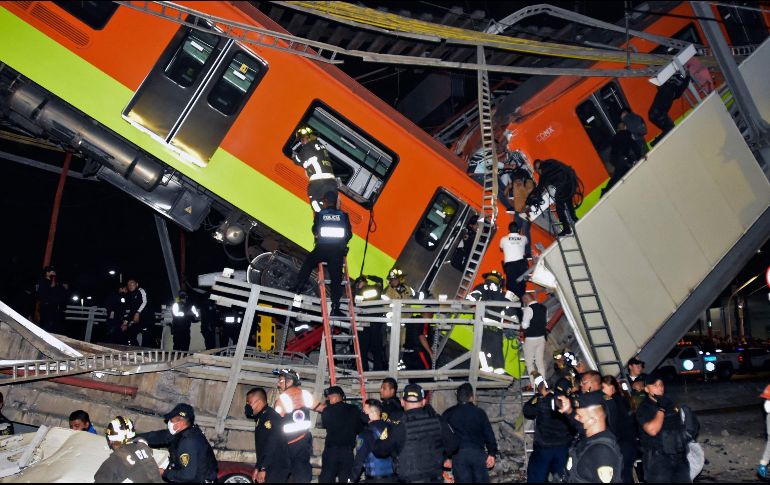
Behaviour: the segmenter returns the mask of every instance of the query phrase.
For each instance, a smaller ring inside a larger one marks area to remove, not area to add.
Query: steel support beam
[[[177,297],[180,291],[179,279],[175,263],[171,244],[165,219],[155,213],[154,217],[163,255],[170,286],[174,298]]]
[[[749,144],[757,156],[760,164],[767,173],[770,162],[770,125],[763,119],[739,70],[731,49],[728,45],[720,29],[719,23],[713,13],[711,4],[699,1],[690,1],[691,5],[696,16],[708,41],[713,53],[737,104],[739,109],[739,115],[744,118],[751,138]]]
[[[222,436],[224,432],[226,419],[231,406],[240,376],[244,356],[247,344],[250,336],[260,292],[259,286],[252,286],[250,293],[235,352],[231,359],[231,364],[227,384],[217,414],[216,431],[217,435]]]

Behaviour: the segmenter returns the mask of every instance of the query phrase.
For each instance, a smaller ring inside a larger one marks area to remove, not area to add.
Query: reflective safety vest
[[[307,431],[311,428],[310,409],[314,407],[314,400],[311,393],[298,387],[294,386],[280,394],[275,406],[275,410],[283,417],[283,430],[287,438],[288,443],[291,444],[300,440],[306,435]]]
[[[327,150],[317,141],[313,141],[300,146],[296,152],[294,157],[297,163],[301,164],[305,171],[310,181],[325,179],[334,179],[333,169]]]
[[[349,237],[348,230],[349,224],[347,214],[340,210],[333,208],[328,208],[320,211],[317,216],[316,227],[317,244],[328,244],[345,245]]]
[[[177,302],[172,305],[172,316],[174,320],[179,320],[191,317],[196,320],[200,318],[200,315],[196,307],[193,305],[191,305],[188,311],[186,304]]]

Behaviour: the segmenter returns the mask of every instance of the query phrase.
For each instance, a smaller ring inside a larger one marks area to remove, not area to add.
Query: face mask
[[[176,430],[174,428],[174,424],[170,421],[169,420],[167,424],[168,428],[168,430],[172,436],[176,434]]]
[[[766,413],[770,414],[770,400],[765,400],[764,405],[764,409]]]
[[[249,419],[253,419],[255,416],[252,407],[248,404],[247,403],[244,407],[245,418]]]

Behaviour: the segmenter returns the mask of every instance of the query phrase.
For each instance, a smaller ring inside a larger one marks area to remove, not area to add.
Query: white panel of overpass
[[[658,145],[621,182],[577,223],[577,230],[622,360],[625,361],[638,352],[770,205],[770,185],[719,97],[714,92]],[[770,43],[766,43],[740,66],[764,116],[770,118],[770,85],[767,81],[770,62]],[[565,300],[576,320],[572,325],[586,338],[558,247],[555,243],[545,251],[545,264],[557,278]],[[610,348],[602,348],[597,352],[599,361],[614,360]],[[587,282],[576,283],[577,293],[591,293]],[[601,324],[599,314],[588,314],[589,326]],[[568,253],[568,262],[573,263],[576,253]]]

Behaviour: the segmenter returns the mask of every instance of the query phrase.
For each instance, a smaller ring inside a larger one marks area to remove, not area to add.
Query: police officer
[[[359,435],[357,439],[357,447],[351,477],[351,482],[357,482],[363,469],[367,483],[390,483],[394,481],[392,457],[378,458],[373,451],[376,443],[387,429],[388,425],[382,418],[382,402],[376,399],[367,399],[364,403],[363,410],[368,418],[368,425]]]
[[[188,303],[186,291],[180,291],[178,296],[172,306],[172,324],[173,350],[188,352],[189,348],[191,335],[191,328],[192,322],[200,319],[200,314],[194,304]]]
[[[457,448],[457,439],[451,429],[441,417],[427,409],[424,391],[418,384],[410,384],[405,387],[402,399],[402,404],[405,410],[401,421],[383,432],[376,444],[374,451],[376,456],[385,457],[392,456],[394,460],[394,468],[399,482],[423,482],[434,483],[439,482],[442,476],[444,459],[455,452]]]
[[[138,437],[145,440],[152,448],[167,447],[169,452],[169,466],[161,471],[161,475],[164,481],[184,483],[213,483],[217,477],[217,462],[212,448],[200,428],[194,424],[195,417],[193,408],[188,404],[180,403],[164,416],[168,429],[139,434]]]
[[[300,293],[313,269],[321,262],[327,263],[325,271],[331,283],[332,316],[340,316],[341,312],[339,307],[342,294],[341,280],[342,282],[343,260],[347,252],[347,244],[352,236],[352,230],[347,214],[337,208],[337,193],[330,191],[324,195],[324,208],[316,215],[312,230],[315,237],[315,246],[304,262],[300,270],[294,292]]]
[[[362,367],[365,372],[370,370],[368,354],[371,352],[372,358],[372,370],[377,371],[386,369],[383,337],[384,327],[384,322],[371,322],[368,327],[358,327],[358,336],[359,344],[362,360]],[[363,301],[367,301],[380,299],[382,295],[382,280],[376,277],[361,275],[354,282],[354,291],[356,303]],[[375,280],[375,284],[369,284],[369,279]]]
[[[645,381],[645,391],[647,396],[642,402],[636,412],[636,418],[640,428],[639,433],[645,481],[649,483],[691,483],[689,465],[687,458],[687,443],[684,437],[684,426],[679,409],[672,400],[665,396],[665,386],[659,375],[653,373],[646,376]]]
[[[636,357],[633,357],[627,362],[628,376],[629,381],[633,383],[635,381],[639,378],[643,378],[644,376],[643,369],[644,371],[645,363]]]
[[[605,399],[601,390],[578,394],[574,401],[576,420],[585,428],[585,437],[577,441],[570,449],[566,467],[566,483],[620,483],[622,479],[623,458],[615,437],[607,428],[605,409],[603,405]],[[560,411],[569,414],[572,410],[572,404],[569,399],[564,396],[558,396],[562,403]]]
[[[482,362],[483,370],[492,371],[500,374],[504,373],[505,361],[503,354],[503,332],[496,328],[485,327],[482,336],[482,348],[486,362]],[[504,282],[502,275],[495,270],[482,275],[484,282],[477,285],[466,298],[473,301],[509,301],[503,292]],[[509,307],[491,307],[485,313],[484,320],[488,322],[500,322],[501,318],[492,313],[505,313],[509,312]]]
[[[296,164],[302,166],[305,170],[309,179],[307,192],[314,212],[319,213],[321,209],[330,207],[323,199],[327,193],[332,192],[336,195],[338,190],[337,182],[333,170],[329,155],[322,143],[318,140],[312,128],[308,126],[302,126],[297,130],[296,135],[299,145],[292,156]]]
[[[548,387],[546,380],[542,375],[535,373],[532,382],[537,394],[524,404],[523,413],[526,418],[535,420],[535,428],[534,447],[529,459],[527,470],[527,483],[546,483],[549,473],[555,476],[561,476],[566,466],[570,443],[574,433],[566,416],[560,413],[557,407],[560,403],[556,396]]]
[[[128,292],[126,297],[127,313],[127,319],[123,323],[121,330],[127,332],[129,345],[139,345],[138,336],[142,334],[142,340],[141,345],[147,347],[151,345],[150,338],[150,313],[147,295],[145,290],[140,287],[137,279],[129,279],[127,283]]]
[[[207,350],[217,348],[216,339],[216,329],[221,326],[221,322],[218,309],[216,303],[210,299],[210,293],[206,293],[206,297],[201,309],[201,332],[204,339],[205,346]]]
[[[312,449],[312,442],[310,410],[319,410],[320,406],[315,403],[311,393],[301,388],[301,382],[299,374],[291,369],[282,369],[273,371],[278,377],[277,383],[280,394],[274,406],[275,410],[282,418],[282,430],[287,444],[290,464],[290,473],[293,483],[309,483],[312,477],[312,469],[310,463],[310,457]]]
[[[51,331],[58,331],[62,323],[63,313],[66,296],[65,291],[58,282],[55,268],[52,266],[46,266],[43,272],[43,276],[38,282],[36,287],[40,318],[39,319],[39,324],[44,330]]]
[[[381,419],[389,425],[399,423],[403,415],[404,411],[400,400],[397,396],[398,388],[398,383],[393,377],[386,377],[382,382],[379,390],[382,409]]]
[[[257,456],[257,461],[252,478],[256,483],[285,483],[288,479],[290,468],[288,446],[282,431],[283,418],[272,408],[267,403],[267,392],[262,388],[254,388],[249,390],[246,397],[245,418],[255,420],[255,449]]]
[[[130,418],[118,416],[110,422],[105,430],[108,446],[113,452],[101,465],[94,476],[94,483],[163,483],[157,464],[153,457],[152,450],[143,442],[135,441],[136,434],[134,424]]]
[[[494,467],[497,450],[497,442],[486,412],[474,404],[475,398],[472,386],[468,383],[463,383],[457,390],[457,404],[444,412],[443,416],[456,435],[459,441],[459,450],[452,459],[452,472],[457,483],[489,483],[488,469]]]
[[[344,402],[345,396],[344,391],[338,386],[332,386],[323,391],[328,403],[322,411],[321,416],[323,427],[327,430],[322,458],[322,467],[318,483],[347,483],[351,478],[354,458],[353,453],[355,447],[357,435],[364,430],[364,417],[357,406]]]
[[[515,222],[509,223],[509,234],[501,238],[500,245],[500,249],[503,253],[504,259],[504,263],[503,268],[506,275],[506,290],[514,294],[521,301],[526,289],[526,280],[515,281],[529,269],[525,254],[529,241],[527,237],[519,233],[519,225]]]

